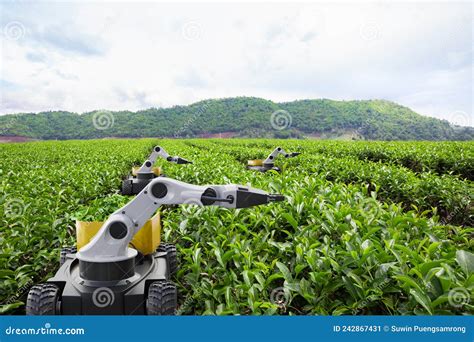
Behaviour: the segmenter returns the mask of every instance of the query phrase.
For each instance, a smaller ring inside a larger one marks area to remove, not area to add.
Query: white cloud
[[[80,112],[98,109],[138,109],[189,103],[207,98],[234,96],[258,96],[278,101],[306,98],[363,99],[382,98],[398,102],[424,114],[459,122],[459,111],[464,112],[472,126],[472,23],[470,3],[379,3],[359,4],[227,4],[87,3],[1,4],[2,45],[0,79],[1,102],[0,113],[4,113],[61,109]],[[9,37],[5,27],[13,22],[22,24],[21,37]]]

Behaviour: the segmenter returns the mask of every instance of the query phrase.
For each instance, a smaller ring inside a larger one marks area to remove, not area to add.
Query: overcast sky
[[[306,98],[355,99],[387,99],[409,107],[422,114],[445,119],[458,124],[473,125],[472,87],[473,75],[473,22],[472,3],[396,3],[379,1],[374,3],[338,4],[231,4],[89,3],[0,3],[1,53],[0,78],[0,113],[33,112],[48,110],[64,110],[82,112],[98,109],[133,110],[193,103],[202,99],[238,96],[256,96],[280,102]]]

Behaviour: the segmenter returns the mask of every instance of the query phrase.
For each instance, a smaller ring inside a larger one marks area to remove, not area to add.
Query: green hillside
[[[186,106],[177,106],[169,108],[153,108],[141,111],[93,112],[81,114],[59,111],[54,112],[28,113],[0,116],[0,136],[23,136],[38,139],[85,139],[109,137],[196,137],[224,133],[228,136],[251,137],[301,138],[305,137],[380,140],[474,140],[474,128],[454,126],[445,121],[419,115],[408,108],[389,101],[379,100],[360,101],[304,100],[282,103],[277,103],[259,98],[239,97],[203,101]]]

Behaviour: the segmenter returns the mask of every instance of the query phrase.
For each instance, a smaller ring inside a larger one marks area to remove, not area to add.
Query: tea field
[[[180,267],[175,279],[179,292],[179,314],[234,315],[282,314],[287,315],[387,315],[474,314],[474,142],[352,142],[297,140],[222,139],[206,140],[141,139],[134,140],[50,141],[0,145],[0,309],[3,314],[23,314],[26,295],[31,286],[52,276],[57,269],[61,247],[74,244],[74,219],[101,220],[129,200],[118,194],[121,180],[133,166],[142,163],[154,145],[160,144],[172,155],[178,155],[194,162],[186,166],[157,161],[168,177],[196,184],[247,183],[270,192],[285,194],[287,201],[247,209],[231,210],[214,207],[183,206],[162,208],[163,240],[177,245]],[[276,164],[284,171],[261,173],[245,169],[247,160],[266,157],[278,145],[290,152],[303,152],[295,159],[277,159]]]

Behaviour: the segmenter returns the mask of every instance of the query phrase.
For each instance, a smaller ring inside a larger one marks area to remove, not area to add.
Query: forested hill
[[[0,116],[0,136],[22,136],[37,139],[86,139],[108,137],[199,137],[216,136],[235,137],[274,137],[281,138],[296,137],[363,139],[386,140],[474,140],[474,128],[454,126],[444,121],[420,115],[407,108],[392,102],[381,100],[357,101],[305,100],[283,103],[277,103],[259,98],[239,97],[234,98],[207,100],[186,106],[177,106],[169,108],[151,109],[136,112],[124,111],[109,112],[101,111],[79,114],[61,111],[7,115]]]

